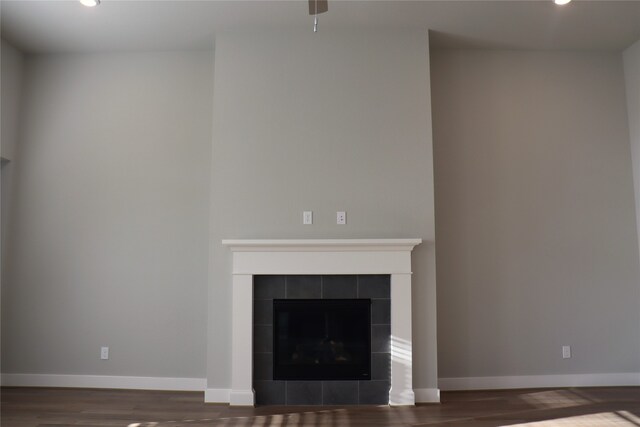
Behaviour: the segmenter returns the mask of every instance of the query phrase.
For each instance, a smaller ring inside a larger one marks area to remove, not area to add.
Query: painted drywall
[[[636,208],[636,220],[638,235],[638,241],[640,244],[640,40],[623,52],[624,73],[625,77],[627,106],[629,129],[629,135],[633,168],[634,184]]]
[[[199,378],[205,375],[206,312],[213,69],[213,52],[200,52],[29,56],[25,62],[23,114],[15,191],[18,195],[13,206],[12,236],[8,244],[11,257],[2,293],[2,373],[65,374]],[[110,346],[110,360],[100,360],[100,346]]]
[[[1,40],[1,46],[0,50],[1,58],[0,62],[2,71],[0,82],[1,106],[2,118],[1,116],[0,143],[0,154],[3,159],[10,160],[14,158],[15,148],[18,141],[18,124],[22,86],[22,72],[24,59],[22,53],[10,44],[4,40]]]
[[[231,289],[230,254],[220,243],[222,238],[421,238],[426,241],[413,252],[414,384],[416,388],[437,387],[434,218],[428,35],[426,31],[284,32],[226,33],[217,35],[215,59],[213,156],[211,196],[211,253],[207,373],[209,389],[224,389],[230,386],[230,327],[220,327],[230,324]],[[313,210],[314,225],[302,225],[303,210]],[[336,211],[347,211],[347,225],[336,225]]]
[[[18,125],[20,114],[20,107],[22,87],[23,54],[5,41],[1,39],[0,54],[0,66],[1,70],[0,79],[0,96],[1,100],[0,111],[0,152],[1,162],[0,193],[0,247],[2,259],[0,262],[0,266],[4,265],[7,253],[6,246],[7,236],[10,230],[8,226],[10,222],[11,202],[13,198],[13,188],[15,164],[15,150],[18,143]],[[4,274],[4,269],[0,268],[1,274]]]
[[[438,290],[438,326],[439,374],[443,378],[569,374],[596,374],[640,372],[640,309],[639,266],[623,68],[620,53],[563,53],[432,50],[432,74]],[[572,358],[562,359],[562,345],[571,345]]]

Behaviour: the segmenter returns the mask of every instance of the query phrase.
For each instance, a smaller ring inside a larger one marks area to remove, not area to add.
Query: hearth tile
[[[321,299],[321,278],[317,275],[305,275],[295,276],[286,276],[286,298],[291,299]]]
[[[273,353],[254,353],[253,358],[253,380],[273,380]]]
[[[273,321],[273,300],[254,300],[254,315],[253,319],[255,325],[272,325]]]
[[[358,298],[390,298],[390,275],[358,275]]]
[[[286,381],[286,405],[322,405],[322,382],[318,381]]]
[[[270,325],[254,325],[254,344],[253,353],[273,353],[273,327]]]
[[[254,278],[254,299],[266,299],[285,298],[285,276],[281,275],[256,275]]]
[[[353,275],[327,275],[322,277],[322,299],[346,299],[357,298],[357,276]]]
[[[256,405],[284,405],[286,401],[285,386],[285,381],[254,381],[253,385],[255,392]]]
[[[323,394],[322,396],[324,405],[341,405],[358,404],[358,381],[323,381]]]
[[[359,381],[359,404],[377,404],[384,405],[389,403],[389,399],[390,381]]]
[[[390,324],[391,320],[390,299],[372,299],[371,302],[371,319],[372,325],[383,324]]]
[[[374,352],[390,353],[390,341],[391,325],[372,325],[371,351]]]
[[[390,353],[372,353],[371,358],[371,380],[390,380]]]

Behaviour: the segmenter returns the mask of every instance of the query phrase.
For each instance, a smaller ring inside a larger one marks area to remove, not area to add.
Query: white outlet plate
[[[109,358],[109,347],[101,347],[101,359],[104,360],[108,360]]]
[[[342,211],[338,211],[337,214],[337,224],[341,225],[345,225],[346,223],[346,212]]]
[[[562,346],[562,355],[563,359],[566,359],[571,358],[571,347],[569,346]]]
[[[304,211],[303,214],[303,224],[306,225],[311,225],[313,222],[313,216],[312,211]]]

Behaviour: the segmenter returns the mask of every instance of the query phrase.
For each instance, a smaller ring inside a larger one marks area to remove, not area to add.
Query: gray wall
[[[14,159],[18,138],[18,124],[20,112],[20,107],[22,91],[22,76],[24,59],[22,53],[4,40],[1,40],[1,47],[0,51],[1,57],[1,77],[0,84],[2,118],[1,116],[0,143],[0,153],[2,158],[9,160]]]
[[[208,228],[213,68],[212,52],[197,52],[34,56],[25,60],[25,91],[17,173],[9,249],[11,258],[2,291],[2,368],[4,373],[86,374],[186,377],[204,377],[208,248]],[[110,361],[100,361],[101,345],[110,346]]]
[[[626,80],[626,89],[627,107],[629,126],[629,134],[633,168],[636,209],[636,222],[638,226],[638,240],[640,243],[640,40],[633,45],[624,51],[623,55],[625,82]]]
[[[439,374],[443,377],[464,377],[588,373],[640,372],[638,252],[623,70],[620,54],[463,51],[432,51],[432,70],[438,287]],[[564,361],[561,357],[561,345],[572,345],[573,357]]]
[[[433,98],[430,93],[428,40],[425,32],[308,32],[223,34],[217,40],[215,74],[211,52],[35,56],[25,60],[23,103],[20,108],[21,54],[2,44],[2,155],[12,156],[17,178],[7,182],[3,166],[3,241],[7,218],[12,218],[2,285],[2,371],[6,373],[44,373],[192,377],[208,377],[208,388],[228,388],[230,359],[230,256],[220,244],[221,238],[310,238],[421,237],[427,241],[414,252],[414,383],[417,388],[436,387],[438,363],[441,377],[640,371],[638,256],[629,142],[638,149],[638,43],[624,53],[624,69],[620,54],[442,51],[432,53]],[[438,252],[438,355],[435,350],[436,334],[434,195],[430,99],[433,103]],[[314,226],[301,225],[302,210],[314,210]],[[573,359],[561,360],[560,345],[573,345]],[[335,211],[347,210],[347,226],[335,225]],[[99,346],[111,346],[111,360],[99,361]],[[16,151],[6,150],[4,142],[20,138]],[[7,183],[16,196],[5,204]],[[21,128],[17,128],[17,112],[24,111]]]
[[[1,266],[5,264],[7,236],[10,230],[9,226],[10,222],[11,202],[13,195],[14,170],[16,162],[15,153],[19,137],[18,133],[22,88],[22,76],[24,59],[22,53],[5,41],[1,39],[0,58],[1,73],[0,78],[0,95],[1,101],[0,110],[1,114],[0,119],[0,152],[1,162],[0,193],[0,245],[1,251],[0,273],[4,279],[4,270]]]
[[[314,32],[306,30],[298,32],[269,32],[250,34],[219,34],[216,41],[211,236],[211,266],[209,306],[208,388],[227,388],[230,383],[230,256],[220,243],[222,238],[328,238],[419,237],[432,242],[423,244],[414,251],[415,386],[419,388],[436,387],[434,229],[428,38],[426,31]],[[314,225],[302,226],[302,210],[314,211]],[[337,210],[347,210],[347,225],[337,226],[335,222]]]

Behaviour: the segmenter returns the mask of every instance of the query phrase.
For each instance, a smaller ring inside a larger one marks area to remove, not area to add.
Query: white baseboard
[[[415,399],[416,403],[440,403],[440,390],[436,388],[426,388],[424,389],[414,389]]]
[[[0,382],[2,386],[52,387],[99,388],[157,390],[196,391],[205,391],[204,402],[219,403],[229,403],[231,389],[212,389],[206,388],[206,379],[202,378],[143,377],[123,376],[75,375],[39,374],[18,374],[2,373]],[[439,378],[439,389],[432,388],[414,389],[416,403],[429,403],[440,402],[440,390],[466,390],[573,387],[608,386],[640,386],[640,372],[635,373],[589,374],[516,376]]]
[[[229,403],[230,399],[231,389],[205,389],[205,394],[204,401],[207,403]]]
[[[114,376],[88,375],[68,375],[46,374],[17,374],[4,373],[0,375],[2,386],[48,387],[96,388],[131,389],[154,390],[195,391],[203,391],[206,387],[206,379],[202,378],[186,378],[152,377]]]
[[[589,374],[547,375],[519,376],[481,377],[440,378],[438,383],[440,390],[473,390],[506,389],[533,388],[566,387],[586,387],[609,386],[640,386],[640,372],[633,373]]]

